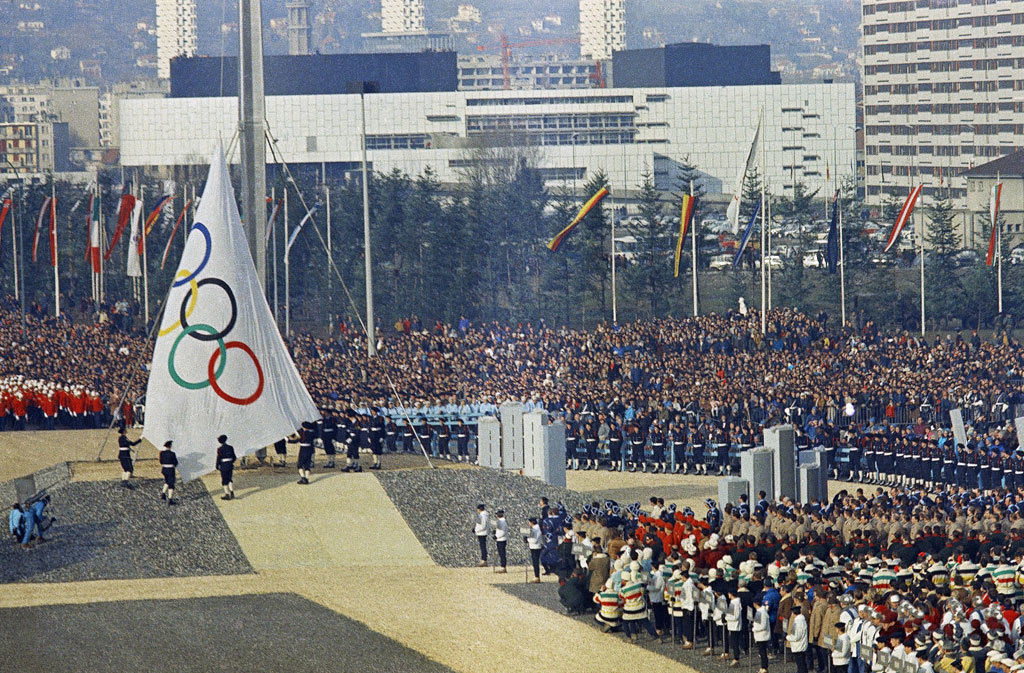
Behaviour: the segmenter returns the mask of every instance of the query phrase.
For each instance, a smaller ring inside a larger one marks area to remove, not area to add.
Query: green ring
[[[196,331],[201,331],[211,335],[218,334],[217,330],[208,324],[193,324],[184,329],[175,340],[168,355],[168,370],[173,381],[183,388],[197,391],[211,385],[209,380],[194,383],[186,381],[179,376],[174,365],[176,350],[183,338]],[[223,339],[218,337],[217,342],[220,352],[219,365],[214,377],[219,379],[226,366],[227,352]]]

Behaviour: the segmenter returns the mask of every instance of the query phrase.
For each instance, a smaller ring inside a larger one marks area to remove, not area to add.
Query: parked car
[[[823,257],[820,251],[814,251],[810,252],[804,253],[802,262],[803,268],[821,268],[825,266]]]
[[[733,261],[733,255],[721,254],[723,255],[717,255],[712,258],[709,263],[709,268],[715,270],[723,270],[732,267]]]

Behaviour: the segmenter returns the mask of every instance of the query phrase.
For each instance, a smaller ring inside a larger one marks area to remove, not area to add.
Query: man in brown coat
[[[587,565],[589,572],[588,589],[591,594],[595,594],[600,592],[602,587],[608,579],[610,574],[610,559],[608,555],[604,553],[600,543],[595,540],[593,553],[589,560]]]
[[[819,644],[824,624],[824,617],[827,609],[828,593],[826,587],[820,587],[820,591],[815,594],[809,620],[809,639],[811,658],[810,664],[817,662],[821,663],[821,666],[816,666],[816,670],[821,671],[825,670],[825,664],[827,660],[824,653],[819,653],[818,642]]]

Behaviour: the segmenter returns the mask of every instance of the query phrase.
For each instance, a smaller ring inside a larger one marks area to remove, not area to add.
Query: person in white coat
[[[530,529],[530,533],[527,541],[534,573],[534,577],[529,583],[540,583],[540,560],[543,543],[543,536],[538,521],[534,516],[529,519]]]
[[[487,558],[487,537],[490,531],[490,516],[484,504],[477,505],[477,514],[474,528],[474,532],[477,538],[480,550],[480,555],[481,559],[478,564],[478,567],[485,567],[488,565]]]
[[[724,616],[728,640],[725,653],[722,658],[728,658],[728,649],[731,644],[732,650],[732,660],[729,665],[733,667],[739,666],[741,640],[742,634],[742,604],[736,589],[730,588],[727,592],[728,601]]]
[[[850,637],[846,630],[846,624],[842,622],[837,622],[835,626],[837,633],[831,654],[831,659],[834,671],[841,673],[845,670],[849,669],[851,658],[852,647]]]
[[[496,519],[494,523],[494,536],[496,543],[499,558],[500,568],[496,571],[499,573],[507,573],[507,553],[506,553],[508,537],[508,525],[503,510],[499,509],[496,513]]]
[[[786,636],[786,643],[792,653],[797,669],[797,673],[807,673],[807,663],[806,658],[808,646],[808,624],[799,604],[794,604],[792,608],[792,615],[789,621],[789,627]]]
[[[768,650],[770,643],[772,626],[769,613],[770,609],[768,600],[765,600],[761,605],[757,607],[752,623],[753,639],[757,647],[760,661],[760,668],[758,673],[768,673]]]

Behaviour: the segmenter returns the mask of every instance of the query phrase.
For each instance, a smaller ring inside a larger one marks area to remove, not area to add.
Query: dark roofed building
[[[770,45],[753,45],[721,46],[703,43],[678,43],[660,48],[616,51],[613,56],[612,80],[615,88],[646,87],[684,87],[773,85],[781,83],[780,73],[770,70]]]
[[[999,218],[1002,224],[1003,248],[1007,252],[1024,240],[1024,149],[1007,148],[1011,152],[999,158],[974,167],[964,172],[967,191],[967,209],[964,215],[964,247],[977,249],[986,246],[991,232],[988,215],[992,189],[997,182],[1002,183]]]

